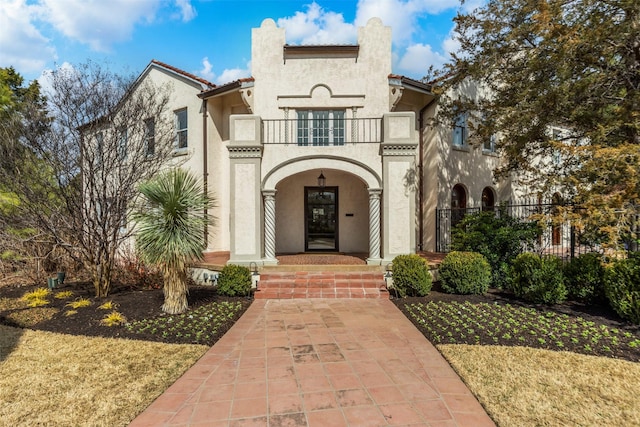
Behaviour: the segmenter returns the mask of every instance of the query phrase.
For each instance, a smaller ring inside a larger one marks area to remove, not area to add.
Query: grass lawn
[[[108,338],[76,336],[9,327],[0,324],[0,426],[26,426],[41,425],[74,426],[84,425],[99,426],[125,426],[142,411],[202,355],[209,347],[202,345],[167,344],[153,342]]]

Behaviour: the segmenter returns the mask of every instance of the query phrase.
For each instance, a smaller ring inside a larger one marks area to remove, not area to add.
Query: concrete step
[[[254,295],[256,299],[326,298],[389,298],[382,272],[359,271],[354,272],[314,271],[280,271],[278,272],[261,273],[257,289]]]

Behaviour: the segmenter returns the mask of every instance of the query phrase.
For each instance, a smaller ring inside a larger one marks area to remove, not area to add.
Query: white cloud
[[[346,23],[342,14],[324,10],[316,3],[314,2],[307,6],[306,12],[296,12],[294,16],[277,19],[278,27],[285,28],[287,41],[288,43],[297,44],[333,44],[354,43],[357,38],[357,30],[354,24]]]
[[[25,0],[9,0],[4,2],[0,8],[0,67],[13,66],[19,73],[32,73],[42,69],[46,62],[56,58],[56,52],[49,40],[31,23],[38,10],[37,6],[27,5]]]
[[[246,68],[239,68],[225,69],[217,78],[215,82],[217,84],[223,84],[231,82],[242,78],[246,78],[251,76],[251,62],[248,62]]]
[[[180,11],[180,19],[184,22],[189,22],[197,16],[197,13],[195,9],[192,5],[190,0],[176,0],[176,4]]]
[[[419,44],[410,45],[405,51],[398,64],[399,70],[415,76],[425,76],[430,66],[438,68],[446,61],[448,57],[438,52],[435,52],[431,46],[427,44]]]
[[[107,51],[113,43],[128,40],[132,34],[135,24],[139,22],[152,22],[159,5],[158,0],[139,0],[135,1],[123,0],[97,1],[75,0],[42,0],[43,9],[41,18],[49,22],[60,32],[70,38],[89,45],[93,49],[97,51]]]
[[[213,71],[213,69],[212,65],[209,61],[208,57],[204,57],[202,61],[203,68],[196,73],[196,74],[209,81],[213,81],[214,80],[216,75]]]

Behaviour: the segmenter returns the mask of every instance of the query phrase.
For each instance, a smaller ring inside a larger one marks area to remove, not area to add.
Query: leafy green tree
[[[480,143],[496,135],[498,148],[506,160],[496,172],[500,178],[516,172],[518,177],[536,191],[546,192],[560,190],[586,209],[579,211],[578,230],[596,229],[605,242],[616,245],[633,231],[632,213],[640,204],[640,8],[638,0],[489,0],[484,6],[455,18],[460,50],[437,76],[440,82],[435,88],[442,94],[441,117],[449,123],[462,112],[467,112],[473,141]],[[553,132],[554,126],[562,131]]]
[[[213,198],[203,190],[202,185],[190,172],[177,168],[164,172],[139,186],[146,203],[135,216],[139,226],[136,235],[136,246],[144,262],[162,267],[164,278],[164,294],[165,298],[162,310],[171,314],[183,313],[188,307],[187,266],[189,262],[201,259],[203,251],[206,247],[203,231],[211,219],[205,213],[213,204]]]
[[[51,180],[50,170],[42,159],[35,156],[22,142],[32,133],[45,129],[48,125],[45,97],[41,93],[40,86],[36,80],[25,86],[24,78],[11,67],[0,69],[0,259],[10,264],[18,263],[20,267],[31,266],[30,261],[35,261],[36,277],[42,273],[40,266],[43,262],[46,269],[56,268],[53,254],[56,250],[56,246],[50,233],[33,222],[29,216],[24,215],[23,207],[24,193],[20,187],[14,184],[20,179],[32,193],[38,193],[41,200],[45,198],[42,183]],[[48,211],[46,204],[39,207],[42,212]]]

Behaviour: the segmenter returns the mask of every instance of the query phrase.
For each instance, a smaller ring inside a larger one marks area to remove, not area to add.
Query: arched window
[[[495,205],[495,194],[492,188],[490,187],[485,187],[482,192],[481,200],[482,204],[482,209],[483,211],[487,210],[490,211],[494,209]]]
[[[457,184],[452,188],[451,199],[451,221],[452,225],[457,224],[464,216],[466,212],[467,202],[467,194],[465,188],[461,184]]]

